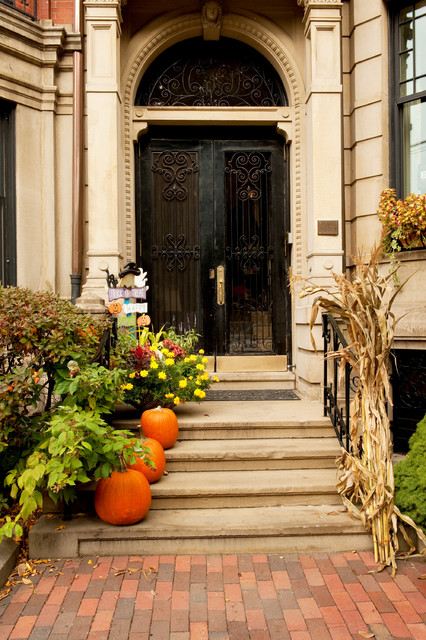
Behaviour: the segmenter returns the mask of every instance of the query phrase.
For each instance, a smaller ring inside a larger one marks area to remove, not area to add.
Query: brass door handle
[[[225,305],[225,270],[223,266],[219,266],[217,269],[216,281],[217,299],[217,305]]]

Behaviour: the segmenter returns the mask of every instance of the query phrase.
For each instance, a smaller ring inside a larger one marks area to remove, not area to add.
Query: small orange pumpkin
[[[109,305],[108,309],[109,313],[113,315],[119,314],[120,313],[122,309],[122,305],[118,302],[113,302]]]
[[[148,512],[151,505],[151,490],[148,482],[144,475],[139,472],[132,469],[126,469],[126,471],[112,472],[110,477],[106,479],[100,479],[97,484],[94,500],[94,504],[96,512],[100,519],[110,524],[117,525],[124,525],[133,524],[143,519]]]
[[[139,456],[136,454],[137,462],[128,467],[140,472],[145,476],[149,483],[153,483],[159,480],[163,475],[166,465],[166,459],[163,447],[158,441],[151,438],[149,438],[141,442],[142,446],[148,448],[151,453]],[[143,459],[148,458],[153,462],[154,467],[148,466]]]
[[[163,449],[171,448],[176,442],[178,435],[178,423],[175,413],[170,409],[166,408],[160,407],[147,410],[142,413],[140,423],[144,433],[147,438],[151,438],[158,441],[162,445]]]

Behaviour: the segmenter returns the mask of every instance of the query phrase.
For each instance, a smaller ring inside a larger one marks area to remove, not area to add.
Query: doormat
[[[205,400],[208,401],[265,401],[288,400],[300,400],[300,399],[293,390],[275,390],[266,389],[262,390],[207,390]]]

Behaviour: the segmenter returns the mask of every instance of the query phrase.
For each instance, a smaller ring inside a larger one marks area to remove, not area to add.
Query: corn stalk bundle
[[[395,317],[391,310],[392,304],[402,284],[395,289],[395,270],[385,275],[380,275],[378,266],[382,248],[375,247],[367,264],[358,256],[355,260],[355,272],[352,280],[341,274],[333,274],[334,282],[331,287],[307,286],[310,282],[297,277],[293,278],[292,288],[297,280],[302,280],[304,287],[301,296],[321,294],[314,299],[310,323],[312,343],[316,347],[312,332],[320,309],[334,316],[341,325],[348,338],[348,346],[326,354],[327,359],[338,359],[339,380],[343,378],[346,362],[351,366],[359,382],[350,405],[350,434],[353,448],[348,452],[342,448],[342,454],[338,461],[338,491],[350,513],[358,517],[372,534],[376,561],[383,567],[391,565],[394,573],[396,569],[396,554],[399,548],[397,534],[399,526],[412,554],[416,548],[407,532],[404,523],[413,528],[419,537],[426,543],[426,538],[420,528],[408,517],[400,513],[394,502],[394,483],[390,426],[386,404],[391,401],[389,375],[389,361],[395,326]]]

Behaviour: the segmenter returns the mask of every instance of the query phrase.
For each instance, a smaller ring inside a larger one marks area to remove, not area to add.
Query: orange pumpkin
[[[109,313],[113,315],[119,314],[120,313],[122,309],[122,305],[118,302],[113,302],[109,305],[108,309]]]
[[[172,410],[167,408],[158,407],[156,408],[147,410],[142,413],[140,423],[144,433],[147,438],[151,438],[158,441],[162,445],[163,449],[171,448],[176,442],[178,435],[178,422],[176,416]]]
[[[136,454],[137,462],[128,467],[140,472],[146,477],[149,483],[153,483],[159,480],[163,475],[166,465],[166,459],[163,447],[158,441],[151,438],[149,438],[141,442],[142,446],[149,448],[151,453],[139,456]],[[148,466],[143,459],[148,458],[153,462],[154,467]]]
[[[124,525],[133,524],[143,519],[148,512],[151,505],[151,492],[149,484],[145,476],[139,472],[128,468],[125,472],[119,472],[113,471],[108,479],[100,479],[97,484],[94,501],[95,510],[100,519],[108,523],[116,525]]]

